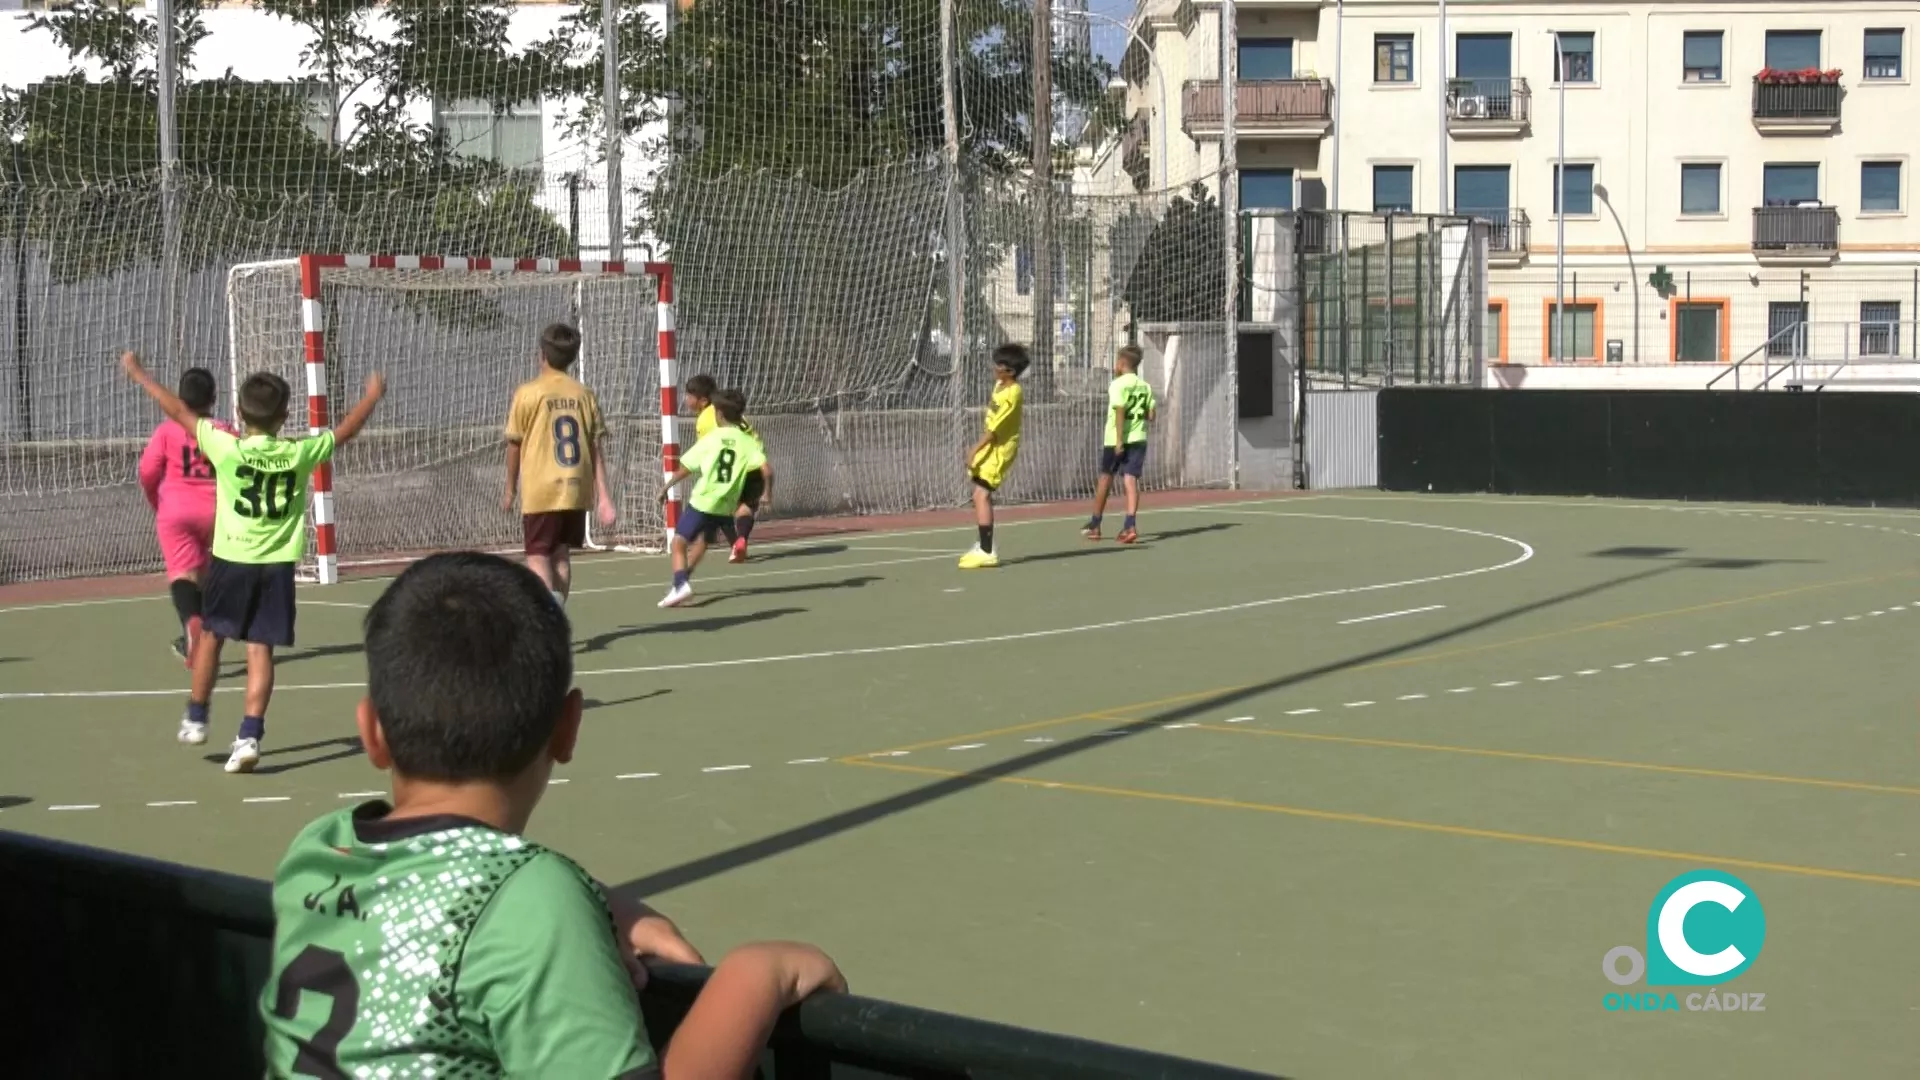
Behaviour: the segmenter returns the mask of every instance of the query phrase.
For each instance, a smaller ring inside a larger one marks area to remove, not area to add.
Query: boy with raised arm
[[[543,581],[521,566],[479,553],[451,553],[423,559],[398,576],[365,617],[368,686],[355,720],[370,763],[392,773],[392,798],[334,811],[312,823],[293,841],[274,878],[275,943],[261,1004],[269,1076],[503,1076],[587,1080],[666,1077],[670,1080],[749,1076],[779,1013],[815,991],[845,991],[845,982],[830,959],[810,946],[776,943],[741,946],[719,963],[659,1061],[646,1034],[637,994],[642,959],[702,962],[669,922],[641,906],[613,914],[603,889],[571,859],[522,836],[556,766],[571,759],[581,724],[582,696],[574,687],[568,620]]]
[[[204,591],[202,633],[191,657],[192,677],[188,705],[177,738],[194,746],[206,742],[211,697],[224,641],[233,638],[247,643],[247,679],[242,722],[224,769],[230,773],[250,773],[258,762],[274,682],[273,649],[295,643],[295,569],[305,552],[308,487],[312,472],[361,431],[385,391],[385,379],[378,372],[368,376],[363,397],[337,426],[307,438],[287,439],[279,434],[286,421],[291,392],[286,380],[267,372],[251,374],[240,387],[237,410],[245,433],[239,436],[221,429],[151,377],[131,350],[122,355],[122,367],[175,422],[194,430],[197,447],[214,469],[217,495],[214,535]]]
[[[1115,363],[1115,377],[1110,385],[1105,439],[1091,517],[1081,534],[1090,540],[1101,540],[1101,523],[1114,475],[1123,476],[1127,511],[1125,522],[1115,541],[1126,545],[1137,542],[1137,518],[1139,503],[1139,484],[1146,460],[1148,424],[1156,418],[1156,404],[1152,388],[1138,373],[1143,351],[1135,345],[1126,345],[1118,351]]]
[[[571,550],[585,545],[587,509],[596,505],[601,526],[612,527],[617,517],[607,484],[604,448],[606,429],[596,395],[568,373],[578,358],[582,338],[577,328],[557,322],[544,328],[539,342],[539,375],[515,389],[506,426],[506,490],[502,508],[512,511],[517,487],[523,519],[523,540],[526,565],[544,581],[563,606],[571,590]]]
[[[156,427],[139,460],[138,473],[143,492],[155,513],[155,527],[169,583],[169,593],[183,633],[173,644],[174,654],[189,666],[201,629],[204,575],[211,555],[217,490],[212,466],[199,450],[194,430],[166,417]],[[181,373],[177,395],[199,419],[211,416],[216,393],[215,377],[206,368],[192,367]],[[213,424],[225,432],[232,429],[217,419]]]

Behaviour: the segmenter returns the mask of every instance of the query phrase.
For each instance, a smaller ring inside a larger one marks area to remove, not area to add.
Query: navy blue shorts
[[[225,561],[216,556],[211,559],[203,591],[202,623],[204,630],[219,638],[278,647],[292,646],[295,639],[295,563],[242,564]]]
[[[718,535],[724,534],[729,543],[733,542],[737,535],[731,515],[709,515],[686,504],[682,508],[675,532],[689,545],[703,535],[709,544],[713,543]]]
[[[1118,448],[1110,446],[1103,448],[1100,466],[1100,472],[1105,475],[1125,475],[1137,478],[1142,476],[1147,453],[1147,443],[1133,443]]]
[[[745,480],[740,500],[741,504],[746,506],[752,511],[757,511],[764,492],[764,479],[761,473],[756,470],[748,475]]]

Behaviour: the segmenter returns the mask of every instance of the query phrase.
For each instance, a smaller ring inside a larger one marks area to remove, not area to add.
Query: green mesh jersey
[[[299,833],[276,873],[273,893],[276,923],[272,969],[261,999],[269,1076],[398,1080],[413,1078],[549,1077],[570,1080],[659,1076],[644,1029],[637,997],[603,896],[591,878],[567,858],[524,839],[463,817],[445,816],[387,820],[388,805],[376,802],[326,815]]]
[[[275,435],[253,434],[239,436],[220,430],[210,419],[202,418],[195,429],[198,447],[216,472],[217,498],[212,554],[227,562],[249,564],[300,562],[306,542],[306,510],[309,480],[314,470],[333,457],[336,441],[330,429],[310,438],[288,439]]]

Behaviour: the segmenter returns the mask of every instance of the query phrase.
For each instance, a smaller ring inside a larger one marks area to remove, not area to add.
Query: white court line
[[[346,792],[338,793],[336,797],[342,799],[381,797],[385,796],[387,793],[383,791],[361,791],[359,792]]]
[[[1457,527],[1394,520],[1331,515],[1235,511],[1258,516],[1299,517],[1410,527],[1455,533],[1502,541],[1520,549],[1520,554],[1504,562],[1466,570],[1411,579],[1302,593],[1218,606],[1049,629],[966,638],[704,661],[596,669],[575,672],[577,678],[700,670],[800,661],[869,656],[1028,641],[1245,611],[1289,603],[1456,580],[1510,569],[1534,558],[1534,548],[1523,541],[1498,534]],[[0,692],[0,700],[149,697],[179,695],[178,687],[146,690]],[[276,693],[319,690],[360,689],[363,682],[276,685]],[[216,687],[216,693],[243,693],[244,686]]]
[[[1343,620],[1339,621],[1337,625],[1348,625],[1386,619],[1444,609],[1446,605],[1437,604],[1423,607]]]
[[[60,804],[47,806],[48,811],[82,811],[100,809],[99,804]]]
[[[983,743],[971,743],[967,744],[961,744],[948,747],[948,751],[963,751],[981,748],[986,745]]]
[[[1821,509],[1764,511],[1756,507],[1714,507],[1610,502],[1603,500],[1570,501],[1565,499],[1510,497],[1494,499],[1445,496],[1352,493],[1325,496],[1336,502],[1356,501],[1425,502],[1432,504],[1469,504],[1503,506],[1516,505],[1534,507],[1570,507],[1659,511],[1746,517],[1781,515],[1781,520],[1837,525],[1842,523],[1828,519],[1840,517],[1885,518],[1907,521],[1920,520],[1920,515],[1913,512],[1867,511],[1842,513]],[[1181,508],[1171,508],[1160,512],[1173,512]]]
[[[658,773],[647,772],[643,773],[638,773],[616,774],[615,779],[637,779],[654,778],[658,776]]]
[[[703,767],[701,771],[705,773],[729,772],[750,769],[752,766],[745,764],[733,765]]]
[[[192,800],[172,800],[170,801],[159,801],[149,802],[144,805],[153,808],[159,808],[179,806],[189,806],[196,805],[196,801]]]
[[[291,799],[287,796],[257,796],[242,799],[243,803],[262,803],[285,802]]]
[[[1321,711],[1317,708],[1299,708],[1301,709],[1288,710],[1285,714],[1291,716],[1313,714]],[[1252,719],[1250,717],[1242,719]],[[1237,721],[1228,721],[1232,723]]]
[[[824,757],[796,759],[788,761],[787,764],[792,765],[797,765],[823,763],[827,762],[831,759]]]
[[[747,579],[881,567],[956,558],[956,553],[941,552],[913,557],[850,563],[825,564],[772,570],[722,574],[703,579],[701,584],[723,592],[727,583]],[[648,580],[619,585],[572,589],[569,596],[576,596],[643,589],[661,589],[661,581]]]
[[[766,549],[817,547],[834,543],[857,544],[866,539],[878,540],[908,538],[974,530],[972,523],[951,526],[878,532],[863,534],[851,532],[800,539],[760,542],[756,547]],[[107,598],[0,607],[0,616],[16,613],[161,601],[170,599],[164,592],[140,596]],[[1164,509],[1155,512],[1195,512],[1215,506],[1251,506],[1326,500],[1335,496],[1322,495],[1291,495],[1269,499],[1247,500]],[[591,559],[582,561],[581,566],[587,568],[619,562],[664,558],[665,552],[597,554]],[[357,576],[331,586],[303,584],[298,587],[302,593],[316,589],[334,590],[346,587],[392,581],[397,573]],[[998,522],[1000,530],[1022,526],[1084,521],[1083,511],[1072,514]],[[573,593],[600,591],[575,589]],[[835,518],[816,519],[830,522]]]
[[[371,603],[360,603],[301,599],[296,602],[301,607],[326,607],[359,609],[364,610],[371,607]]]

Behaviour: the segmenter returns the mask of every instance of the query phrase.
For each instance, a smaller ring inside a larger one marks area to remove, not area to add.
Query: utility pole
[[[956,445],[964,440],[967,381],[965,307],[967,294],[965,257],[967,243],[963,201],[964,195],[960,152],[957,73],[958,62],[955,0],[940,0],[943,141],[948,183],[945,229],[948,301],[949,379],[949,401]]]
[[[1032,348],[1038,386],[1051,388],[1053,352],[1053,279],[1055,264],[1053,249],[1052,108],[1052,0],[1035,0],[1032,42],[1033,84],[1032,149],[1032,197],[1036,210],[1033,265],[1034,330]]]
[[[162,323],[164,363],[170,371],[181,349],[181,325],[180,235],[177,182],[178,152],[175,121],[176,117],[177,63],[174,12],[171,0],[156,0],[154,7],[157,23],[157,79],[156,98],[162,220]]]
[[[607,259],[621,262],[624,258],[624,228],[622,167],[624,114],[621,98],[621,88],[619,48],[621,0],[602,0],[603,70],[603,109],[605,128],[606,179],[606,201],[608,248]]]

